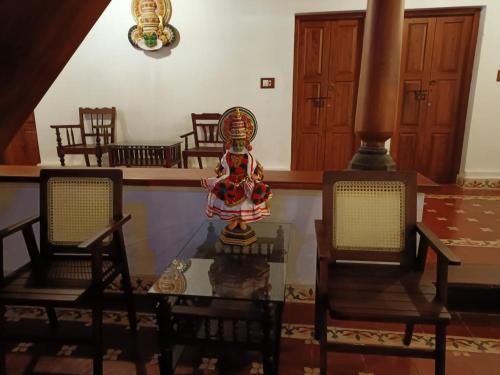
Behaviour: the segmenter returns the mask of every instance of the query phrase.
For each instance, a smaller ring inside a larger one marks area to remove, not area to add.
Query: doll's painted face
[[[245,147],[245,143],[244,140],[233,140],[232,146],[234,151],[238,152],[242,152],[243,151]]]

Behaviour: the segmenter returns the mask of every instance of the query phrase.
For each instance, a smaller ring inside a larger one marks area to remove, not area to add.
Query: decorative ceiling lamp
[[[130,28],[128,35],[129,40],[132,45],[137,48],[148,51],[152,51],[171,46],[178,40],[178,31],[172,25],[168,24],[172,14],[172,8],[170,0],[132,0],[132,14],[137,24]]]

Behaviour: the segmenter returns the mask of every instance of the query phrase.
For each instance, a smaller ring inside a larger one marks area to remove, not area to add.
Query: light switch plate
[[[261,78],[260,81],[260,88],[263,89],[274,89],[275,87],[275,78]]]

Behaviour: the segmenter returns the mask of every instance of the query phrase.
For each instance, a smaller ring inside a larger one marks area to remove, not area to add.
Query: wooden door
[[[309,170],[342,169],[346,167],[354,152],[354,118],[360,57],[361,39],[360,19],[330,20],[309,20],[298,17],[296,25],[296,37],[294,87],[294,115],[292,141],[292,170]]]
[[[36,128],[35,118],[33,112],[26,120],[22,126],[19,129],[3,153],[0,157],[0,161],[2,164],[15,165],[37,165],[40,161],[40,156]]]
[[[458,170],[462,146],[465,112],[461,110],[467,102],[470,79],[467,70],[474,53],[470,38],[475,42],[473,27],[474,15],[450,16],[406,19],[404,28],[399,110],[397,126],[391,144],[391,153],[400,170],[416,170],[437,182],[454,182]]]

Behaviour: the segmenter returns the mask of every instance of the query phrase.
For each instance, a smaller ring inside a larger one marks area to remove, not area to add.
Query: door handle
[[[313,102],[313,106],[316,107],[323,107],[324,105],[324,101],[325,99],[329,99],[330,97],[325,96],[323,97],[314,97],[306,98],[306,100],[312,100]]]
[[[428,90],[408,90],[407,93],[413,93],[416,101],[422,101],[426,100],[428,94]]]

